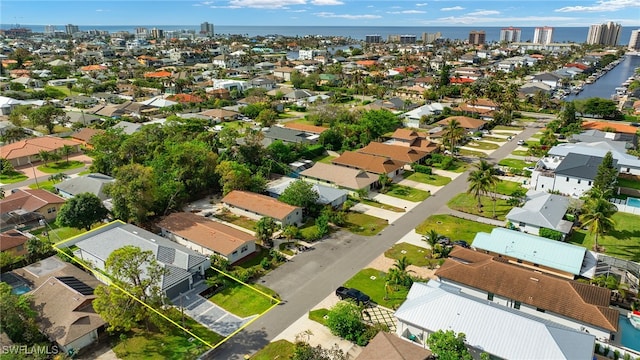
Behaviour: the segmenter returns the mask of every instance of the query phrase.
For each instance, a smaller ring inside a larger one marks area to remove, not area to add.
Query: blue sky
[[[78,25],[197,25],[205,20],[216,25],[333,26],[511,26],[585,26],[613,21],[628,27],[640,27],[640,0],[599,0],[555,1],[551,0],[525,1],[511,0],[489,1],[421,0],[417,1],[399,0],[394,1],[378,0],[211,0],[198,1],[182,0],[132,1],[121,0],[101,1],[92,0],[63,1],[0,0],[0,23],[8,24],[39,25],[49,24],[58,25],[70,23]]]

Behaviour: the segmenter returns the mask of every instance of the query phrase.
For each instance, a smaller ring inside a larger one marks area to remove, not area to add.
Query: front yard
[[[464,149],[459,149],[459,154],[462,156],[469,156],[481,158],[485,158],[489,156],[487,154],[483,152],[470,150]]]
[[[523,160],[510,158],[506,158],[501,160],[498,164],[498,165],[521,170],[525,168],[526,167],[531,167],[535,165],[535,162],[527,162]]]
[[[448,207],[455,210],[488,218],[494,218],[493,214],[494,204],[492,198],[485,196],[481,196],[482,212],[478,208],[478,202],[476,198],[470,194],[464,193],[460,193],[448,202]],[[514,207],[509,205],[505,199],[497,199],[495,206],[495,218],[499,220],[505,220],[505,217],[509,211]]]
[[[231,223],[249,230],[255,231],[257,222],[253,220],[246,217],[236,215],[229,212],[224,212],[214,215],[217,218],[223,221]]]
[[[272,305],[273,300],[252,289],[249,287],[236,282],[234,282],[224,289],[210,297],[209,300],[226,310],[240,317],[246,317],[261,314],[269,309]]]
[[[354,212],[347,212],[346,219],[345,228],[353,233],[360,235],[367,236],[372,236],[378,233],[388,225],[388,221],[384,219],[378,218],[370,215]]]
[[[359,199],[361,200],[356,200],[364,204],[385,210],[396,212],[403,212],[407,211],[405,209],[386,204],[378,202],[378,201],[367,199]]]
[[[443,186],[451,182],[451,178],[434,174],[427,174],[415,172],[410,172],[408,171],[403,174],[403,178],[413,181],[435,186]]]
[[[285,360],[289,359],[294,354],[295,346],[294,344],[286,340],[279,340],[270,343],[266,346],[253,355],[250,359],[253,360],[267,360],[280,359]]]
[[[521,183],[510,181],[502,180],[497,184],[496,189],[496,193],[506,195],[511,195],[517,190],[522,190],[526,193],[526,189],[522,187]]]
[[[430,196],[429,192],[405,186],[397,184],[392,184],[387,187],[387,191],[384,194],[395,197],[405,200],[415,202],[420,202],[426,200]]]
[[[490,233],[494,226],[460,218],[449,215],[432,215],[416,227],[416,232],[425,236],[431,229],[435,230],[440,234],[448,237],[454,240],[464,240],[471,244],[475,237],[476,233],[481,232]]]
[[[468,143],[467,142],[466,146],[483,150],[494,150],[499,149],[500,145],[488,142],[476,141],[472,141]]]
[[[387,283],[387,273],[382,271],[370,268],[362,270],[344,284],[344,287],[355,288],[370,296],[372,301],[382,306],[393,309],[397,308],[401,304],[405,301],[409,289],[401,286],[400,286],[393,290]]]
[[[63,160],[57,162],[49,163],[45,165],[38,166],[38,170],[43,171],[41,172],[53,174],[61,172],[68,170],[82,167],[86,164],[82,163],[84,162],[72,160],[68,162]]]
[[[26,180],[29,177],[22,173],[15,171],[12,172],[4,174],[0,174],[0,183],[7,184],[15,183],[18,182]]]
[[[640,244],[637,239],[640,239],[640,216],[621,212],[616,212],[612,218],[615,222],[615,229],[605,235],[598,238],[598,244],[605,248],[605,253],[612,256],[634,261],[640,261]],[[590,234],[588,230],[580,229],[576,228],[568,239],[568,242],[577,245],[582,246],[590,250],[594,247],[594,236]]]
[[[412,265],[419,266],[427,266],[431,264],[431,250],[411,244],[403,242],[395,244],[384,253],[386,257],[391,259],[398,260],[405,256]]]

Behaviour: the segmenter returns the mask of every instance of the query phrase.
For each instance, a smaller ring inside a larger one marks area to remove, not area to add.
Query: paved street
[[[209,359],[243,359],[245,354],[252,354],[269,343],[268,342],[305,314],[310,309],[399,240],[414,229],[422,221],[433,214],[444,212],[447,202],[458,193],[466,191],[467,185],[466,181],[468,173],[463,173],[432,196],[420,203],[381,232],[378,236],[368,237],[359,236],[343,231],[337,233],[313,247],[314,250],[299,254],[291,261],[271,272],[262,279],[262,284],[276,291],[283,300],[281,304],[257,320],[220,347],[205,355]],[[540,129],[528,128],[495,152],[487,159],[492,162],[498,162],[516,148],[518,139],[526,140]]]

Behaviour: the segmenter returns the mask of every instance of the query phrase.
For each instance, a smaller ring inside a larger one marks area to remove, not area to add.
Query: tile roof
[[[222,119],[239,115],[239,113],[234,111],[222,109],[211,109],[202,112],[199,114],[215,118]]]
[[[317,162],[310,168],[301,172],[300,175],[309,178],[323,180],[334,184],[337,186],[354,190],[358,190],[369,186],[377,181],[378,181],[378,176],[358,169],[354,169],[336,165]]]
[[[18,189],[13,193],[0,200],[0,213],[6,213],[18,210],[20,210],[27,212],[31,212],[36,211],[50,204],[61,204],[66,201],[64,198],[42,189]]]
[[[292,206],[265,195],[263,195],[246,191],[233,190],[222,199],[222,202],[232,206],[251,211],[264,216],[268,216],[281,221],[293,212],[301,209],[298,207]]]
[[[332,163],[338,165],[355,168],[377,174],[389,174],[403,167],[405,163],[393,160],[389,158],[356,152],[350,151],[345,151],[341,156],[332,160]]]
[[[203,102],[203,99],[199,97],[194,95],[181,93],[182,94],[178,94],[174,95],[168,97],[167,100],[174,101],[176,101],[180,103],[198,103]]]
[[[608,129],[613,129],[616,133],[636,134],[639,128],[630,125],[619,123],[614,122],[596,121],[586,121],[581,124],[584,129],[592,129],[605,131],[603,130]]]
[[[372,155],[388,157],[399,162],[410,163],[418,162],[425,158],[428,154],[427,152],[420,151],[410,147],[385,144],[376,142],[370,142],[368,145],[356,152]]]
[[[457,120],[460,124],[460,126],[466,129],[474,129],[479,128],[485,125],[488,122],[486,121],[465,116],[454,116],[443,119],[436,123],[442,125],[447,125],[452,120]]]
[[[609,308],[611,290],[537,272],[506,262],[502,259],[461,247],[455,247],[450,256],[436,272],[437,277],[485,291],[563,316],[611,331],[617,331],[619,314],[616,310]]]
[[[165,71],[158,71],[154,72],[148,72],[144,74],[144,77],[147,78],[156,78],[167,77],[171,77],[171,72]]]
[[[395,139],[404,140],[412,140],[420,136],[421,134],[415,131],[415,130],[403,128],[397,128],[391,136],[391,138]]]
[[[432,353],[428,350],[402,339],[396,335],[382,331],[380,331],[367,345],[355,360],[427,360]]]
[[[78,146],[78,143],[74,141],[51,136],[44,136],[40,137],[32,138],[22,140],[2,146],[0,148],[0,156],[9,160],[29,156],[38,155],[41,150],[51,152],[62,148],[66,145],[71,146]]]
[[[105,133],[105,130],[99,129],[85,128],[83,128],[77,132],[72,134],[71,137],[74,139],[76,139],[89,144],[91,143],[91,138],[96,135],[100,135]]]
[[[245,232],[191,213],[181,212],[171,214],[158,223],[157,225],[185,239],[221,254],[228,256],[244,244],[255,241],[255,237]]]
[[[316,134],[320,134],[325,131],[329,129],[325,127],[298,123],[292,122],[288,122],[284,124],[285,129],[286,128],[293,129],[302,131]]]
[[[17,230],[9,230],[4,232],[0,233],[0,251],[3,251],[11,249],[26,243],[28,239],[25,234]]]

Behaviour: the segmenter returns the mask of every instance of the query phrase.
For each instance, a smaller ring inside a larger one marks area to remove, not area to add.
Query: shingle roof
[[[574,153],[570,153],[562,160],[555,170],[555,175],[562,175],[585,179],[595,179],[599,166],[604,158],[595,156]],[[613,162],[613,166],[616,167],[618,161],[614,159]]]
[[[332,160],[333,164],[359,169],[377,174],[388,174],[397,170],[403,167],[406,163],[393,160],[389,158],[350,151],[345,151],[341,156]]]
[[[293,129],[302,131],[316,134],[320,134],[325,131],[329,129],[325,127],[298,123],[292,122],[288,122],[284,124],[285,128]]]
[[[66,145],[71,146],[78,146],[78,143],[74,141],[50,136],[43,136],[41,137],[31,138],[22,140],[0,147],[0,156],[9,160],[27,156],[37,155],[41,150],[51,152],[62,148]]]
[[[314,133],[308,133],[302,130],[293,129],[277,126],[273,126],[263,131],[265,137],[271,139],[277,140],[281,140],[285,142],[298,143],[308,143],[312,142],[317,141],[318,135]]]
[[[381,330],[367,345],[363,350],[356,358],[356,360],[426,360],[432,354],[430,351],[400,338],[397,335],[388,333]]]
[[[484,253],[484,260],[477,260],[480,253],[467,249],[456,247],[442,266],[436,271],[435,276],[501,296],[538,308],[611,331],[617,331],[619,313],[615,310],[609,308],[610,290],[537,272],[499,260],[490,255]],[[474,256],[473,260],[469,259],[469,254]]]
[[[26,243],[28,239],[23,233],[17,230],[9,230],[4,232],[0,233],[0,251],[3,251],[11,249]]]
[[[314,191],[318,193],[318,203],[325,205],[330,204],[339,199],[347,196],[347,191],[319,184],[311,184]],[[293,178],[288,177],[284,177],[276,182],[270,183],[267,187],[266,192],[277,196],[281,195],[294,181],[300,181]]]
[[[313,167],[303,171],[299,174],[302,176],[326,181],[340,187],[354,190],[358,190],[369,186],[377,181],[378,181],[378,176],[358,169],[354,169],[336,165],[322,163],[318,162]]]
[[[115,181],[115,179],[106,175],[98,173],[89,174],[69,179],[54,185],[57,190],[64,192],[73,196],[87,192],[91,193],[97,196],[102,200],[109,198],[103,191],[104,186]]]
[[[572,223],[564,220],[563,218],[569,206],[570,198],[563,196],[544,192],[532,191],[527,192],[527,202],[521,207],[515,207],[507,214],[506,218],[510,221],[514,223],[522,222],[540,227],[557,230],[567,234],[571,231]]]
[[[372,155],[388,157],[399,162],[410,163],[419,162],[429,154],[426,152],[420,151],[410,147],[399,146],[386,144],[376,142],[372,142],[356,152]]]
[[[228,256],[234,251],[246,243],[255,241],[255,237],[245,232],[191,213],[180,212],[171,214],[158,223],[158,226],[167,230],[185,239],[221,254]]]
[[[465,116],[453,116],[444,119],[437,122],[437,124],[444,125],[448,125],[451,120],[457,120],[460,124],[460,126],[466,129],[475,129],[481,127],[487,123],[486,121]]]
[[[91,140],[93,136],[98,135],[104,134],[106,130],[98,129],[87,128],[83,128],[77,132],[72,134],[71,137],[74,139],[76,139],[86,143],[91,144]]]
[[[42,189],[18,189],[13,193],[0,200],[0,209],[1,213],[7,213],[12,211],[21,210],[28,212],[35,211],[50,204],[60,204],[65,202],[66,200],[59,196]]]
[[[251,211],[264,216],[268,216],[278,220],[285,219],[288,215],[301,208],[286,204],[268,196],[245,191],[233,190],[222,199],[222,202],[232,206]]]

